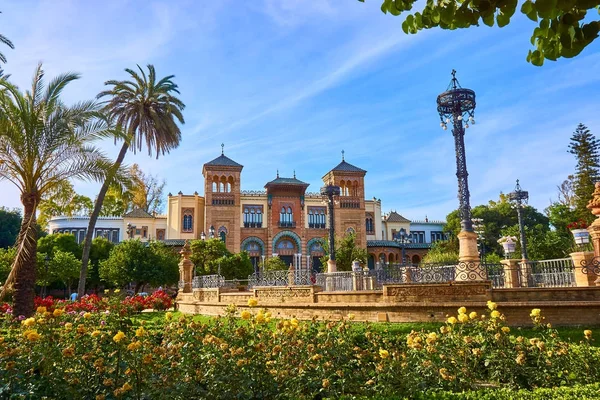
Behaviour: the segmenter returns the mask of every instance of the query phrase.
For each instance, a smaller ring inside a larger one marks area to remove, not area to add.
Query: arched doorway
[[[371,254],[369,254],[368,257],[368,267],[371,271],[372,270],[375,268],[375,255]]]
[[[285,266],[294,265],[297,269],[301,266],[296,264],[296,259],[300,263],[302,250],[300,237],[292,231],[281,231],[273,239],[273,253],[279,256],[282,261],[287,265]]]
[[[241,246],[242,251],[246,251],[248,254],[252,263],[255,273],[257,273],[262,265],[261,263],[261,259],[264,254],[264,242],[260,238],[256,237],[248,237],[242,241]]]
[[[307,244],[307,250],[310,257],[311,267],[312,271],[316,273],[323,272],[323,266],[321,261],[321,257],[323,257],[325,253],[323,247],[324,241],[319,238],[315,238],[310,240]]]
[[[415,264],[419,264],[421,261],[421,259],[419,255],[413,255],[412,258],[412,263]]]

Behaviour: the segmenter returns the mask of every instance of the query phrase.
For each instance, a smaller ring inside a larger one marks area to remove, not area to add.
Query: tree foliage
[[[289,269],[289,268],[281,258],[277,256],[273,256],[275,257],[269,257],[269,258],[265,260],[265,270],[268,271],[286,270]]]
[[[67,233],[57,233],[48,235],[38,240],[38,251],[47,254],[52,258],[57,251],[67,252],[74,255],[75,258],[80,259],[81,257],[81,246],[78,244],[74,235]]]
[[[46,227],[51,218],[57,216],[66,216],[71,217],[75,215],[89,215],[93,207],[93,202],[89,197],[77,194],[74,189],[70,181],[65,181],[48,192],[42,199],[39,206],[38,222],[42,227]]]
[[[164,199],[163,192],[166,184],[164,180],[160,181],[157,177],[150,174],[146,174],[141,170],[137,164],[133,164],[130,170],[132,181],[132,186],[131,190],[132,194],[132,202],[133,206],[142,209],[151,214],[154,213],[162,213],[164,206]]]
[[[109,258],[111,250],[115,247],[115,244],[103,237],[96,237],[92,242],[90,254],[90,263],[91,267],[89,273],[87,277],[87,284],[97,288],[100,284],[101,280],[99,272],[100,263],[105,260]]]
[[[12,49],[14,49],[14,44],[5,36],[1,34],[0,35],[0,43],[7,46]],[[7,60],[4,54],[0,51],[0,63],[5,63],[8,61]],[[3,72],[1,66],[0,69],[0,77],[2,76]]]
[[[11,210],[4,207],[0,207],[0,248],[7,248],[11,246],[15,245],[16,239],[18,234],[22,219],[20,210],[16,209]]]
[[[350,233],[340,237],[336,237],[335,251],[336,261],[336,267],[338,271],[352,271],[352,264],[355,260],[359,261],[362,266],[366,265],[367,259],[367,250],[357,246],[356,241],[356,233]],[[329,247],[328,240],[326,237],[323,247],[325,251],[325,256],[321,258],[321,262],[326,265],[329,258]]]
[[[527,61],[537,66],[542,66],[545,59],[554,61],[562,57],[569,58],[577,56],[584,48],[597,38],[600,30],[600,23],[587,13],[600,13],[600,0],[523,0],[519,9],[519,0],[475,0],[471,1],[455,0],[445,0],[439,1],[427,0],[422,11],[408,14],[402,24],[403,31],[407,34],[414,34],[423,29],[438,28],[451,30],[478,26],[482,23],[491,27],[495,25],[501,28],[509,24],[517,9],[538,25],[531,35],[531,43],[535,49],[528,52]],[[398,16],[413,9],[417,0],[383,0],[381,8],[383,12]]]
[[[80,262],[72,253],[60,250],[56,250],[53,255],[49,263],[49,267],[48,269],[50,277],[50,282],[55,281],[61,282],[65,287],[68,293],[71,293],[71,289],[72,285],[79,276]]]
[[[174,284],[178,279],[178,256],[163,244],[158,242],[144,243],[138,240],[127,240],[115,246],[110,252],[110,257],[100,263],[99,273],[101,278],[113,285],[121,287],[129,283],[135,283],[135,289],[136,293],[148,283],[154,286]]]
[[[242,252],[235,254],[228,254],[210,262],[207,265],[209,274],[217,274],[220,270],[220,274],[226,279],[247,279],[249,275],[254,272],[254,268],[250,259],[246,252]]]
[[[591,223],[596,218],[587,210],[587,205],[593,194],[595,183],[600,180],[600,142],[589,130],[586,126],[580,123],[570,139],[569,152],[575,156],[577,162],[574,181],[573,185],[575,197],[575,212],[577,219],[581,219]]]
[[[196,274],[199,275],[212,274],[217,272],[212,270],[212,266],[214,261],[230,254],[226,247],[225,243],[219,239],[214,238],[212,239],[190,241],[190,248],[192,252],[190,259],[194,264],[196,269]]]

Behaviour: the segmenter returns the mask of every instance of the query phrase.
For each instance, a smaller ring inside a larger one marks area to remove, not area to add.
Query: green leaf
[[[532,2],[529,0],[528,0],[524,2],[521,8],[521,11],[522,13],[527,15],[528,14],[533,10],[534,10],[534,6]]]
[[[557,0],[537,0],[535,3],[535,7],[539,15],[544,18],[551,18],[552,16],[553,11],[556,7]]]
[[[402,29],[406,35],[407,34],[409,33],[407,21],[406,20],[402,22]]]
[[[530,60],[531,63],[536,66],[542,66],[544,61],[544,57],[542,53],[538,50],[536,50],[531,53]]]
[[[490,13],[482,17],[482,21],[483,19],[484,24],[491,27],[494,26],[494,14],[492,13]]]
[[[572,44],[572,40],[571,36],[567,33],[563,33],[560,35],[560,39],[561,45],[568,49],[570,49]]]
[[[510,20],[510,16],[501,12],[497,15],[496,19],[499,27],[501,28],[509,24]]]
[[[438,9],[436,8],[435,10],[434,8],[431,14],[431,19],[433,23],[438,24],[439,24],[440,20],[440,13]]]

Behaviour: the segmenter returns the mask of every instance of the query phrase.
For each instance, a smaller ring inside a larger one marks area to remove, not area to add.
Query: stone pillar
[[[521,268],[519,259],[506,259],[501,261],[504,267],[504,288],[517,288],[521,286],[521,275],[520,270]],[[523,276],[523,282],[527,283],[527,278]]]
[[[480,263],[479,254],[477,246],[477,233],[463,230],[458,234],[459,244],[459,264],[456,269],[455,278],[456,281],[469,281],[486,280],[486,274],[484,268]]]
[[[181,290],[185,293],[192,293],[192,279],[193,281],[192,273],[194,266],[193,262],[188,258],[191,254],[190,246],[187,239],[184,245],[180,252],[181,256],[181,260],[179,264],[180,282],[180,287],[183,286]]]
[[[532,275],[532,270],[530,262],[527,260],[519,260],[520,272],[520,277],[521,287],[528,287],[530,286],[529,282]]]
[[[594,272],[594,267],[593,262],[595,253],[588,251],[586,252],[576,252],[569,254],[572,258],[574,266],[574,271],[576,286],[579,287],[596,286],[595,282],[598,277]]]
[[[354,260],[352,264],[352,287],[354,291],[359,290],[363,287],[363,278],[362,280],[363,271],[360,265],[359,261]]]
[[[600,182],[596,182],[592,198],[588,203],[587,207],[596,218],[588,228],[588,230],[594,249],[594,257],[586,259],[585,263],[588,280],[588,284],[591,286],[600,286]],[[577,276],[577,270],[581,264],[576,262],[575,266],[576,270],[576,278]]]
[[[335,260],[333,260],[329,259],[327,263],[328,268],[327,272],[330,273],[337,272],[336,264]]]
[[[294,286],[295,284],[295,269],[292,263],[290,266],[288,272],[288,285],[290,286]]]

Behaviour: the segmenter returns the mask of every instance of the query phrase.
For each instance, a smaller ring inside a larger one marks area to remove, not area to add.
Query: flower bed
[[[600,375],[600,350],[590,345],[594,334],[583,330],[580,344],[562,341],[556,331],[546,324],[540,309],[532,310],[531,317],[539,332],[536,338],[527,339],[513,334],[495,304],[490,302],[487,315],[478,315],[461,307],[439,330],[412,332],[407,335],[391,335],[368,328],[358,335],[349,321],[301,322],[295,319],[271,322],[271,315],[252,302],[251,309],[240,312],[233,306],[228,306],[228,316],[201,323],[184,316],[174,319],[171,313],[151,327],[122,316],[110,310],[70,314],[62,308],[48,309],[41,306],[34,318],[18,321],[7,315],[0,322],[3,334],[0,342],[0,398],[8,393],[32,397],[62,398],[68,393],[70,398],[235,398],[312,399],[316,397],[373,396],[400,398],[422,393],[438,396],[440,391],[478,393],[483,388],[531,389],[547,387],[584,385],[598,382]]]

